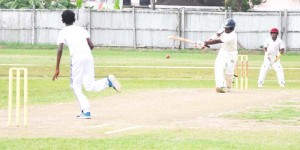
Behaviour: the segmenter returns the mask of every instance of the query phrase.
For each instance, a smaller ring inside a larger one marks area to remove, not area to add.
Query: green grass
[[[52,81],[51,79],[47,78],[35,78],[29,80],[29,105],[36,104],[45,104],[54,103],[69,102],[73,102],[75,98],[72,92],[69,87],[69,78],[63,77],[56,81]],[[121,81],[123,85],[123,92],[129,92],[143,89],[144,90],[158,89],[171,88],[178,88],[178,85],[181,85],[181,88],[205,88],[209,85],[213,83],[213,81],[192,80],[188,80],[188,81],[193,83],[187,83],[187,80],[177,80],[176,79],[172,80],[142,79],[123,79],[119,81]],[[7,99],[8,99],[7,95],[8,91],[7,87],[8,83],[7,81],[0,80],[0,87],[1,91],[0,96],[0,107],[7,107]],[[115,90],[109,89],[100,93],[98,92],[85,92],[86,95],[92,100],[98,99],[104,96],[108,96],[114,94]]]
[[[224,115],[225,117],[232,118],[244,119],[260,121],[261,122],[271,121],[275,121],[278,123],[284,123],[299,124],[300,112],[299,102],[294,102],[286,101],[284,102],[279,104],[279,106],[275,106],[267,108],[260,108],[252,109],[248,111],[234,114],[230,114]]]
[[[205,52],[199,52],[199,50],[138,50],[114,48],[110,49],[105,48],[103,49],[95,49],[93,52],[95,63],[95,73],[97,79],[105,77],[109,74],[115,74],[121,81],[126,92],[127,91],[147,89],[182,88],[214,88],[214,71],[213,69],[216,52],[211,51]],[[21,67],[27,67],[29,71],[29,90],[30,104],[47,104],[57,102],[62,102],[73,101],[74,97],[69,87],[69,67],[70,57],[67,49],[65,49],[63,55],[61,63],[61,73],[58,80],[53,83],[52,78],[54,73],[56,60],[56,49],[51,46],[45,45],[41,50],[39,45],[30,49],[21,49],[16,45],[7,45],[15,48],[11,49],[0,49],[0,64],[6,64],[1,66],[0,73],[0,107],[6,107],[7,93],[7,88],[8,68],[16,66],[17,63]],[[299,78],[300,74],[300,70],[289,70],[286,68],[300,68],[299,60],[300,56],[293,53],[282,56],[282,63],[285,69],[285,73],[287,85],[285,89],[298,89],[300,82]],[[249,88],[255,89],[260,66],[263,58],[262,54],[257,52],[241,51],[249,55],[249,66],[251,67],[249,71]],[[270,70],[265,83],[264,88],[279,89],[276,79],[276,75],[274,70]],[[87,92],[89,98],[93,100],[105,96],[113,94],[111,90],[107,90],[100,94]],[[164,68],[164,66],[183,67],[210,67],[208,68]],[[171,55],[171,59],[166,59],[165,56],[167,53]],[[25,45],[25,47],[30,47],[30,45]]]
[[[22,50],[27,49],[54,49],[58,46],[51,44],[28,44],[22,43],[10,42],[6,43],[8,42],[0,42],[0,49],[24,49]]]
[[[289,102],[284,102],[283,105],[289,105],[287,106],[291,105],[300,106],[300,102],[287,101]]]
[[[103,149],[126,150],[132,150],[130,149],[139,150],[152,149],[159,150],[172,149],[176,150],[213,149],[223,150],[232,149],[236,149],[251,150],[255,149],[272,150],[280,150],[299,149],[299,141],[300,135],[297,133],[289,130],[285,130],[276,132],[268,131],[239,131],[217,130],[185,129],[178,129],[174,130],[168,129],[170,130],[154,130],[146,132],[130,133],[132,134],[114,137],[95,139],[87,138],[89,139],[67,138],[50,138],[28,139],[0,139],[0,149],[11,149],[9,150],[26,149],[34,150],[41,149],[89,149],[94,150]]]
[[[181,51],[163,50],[148,50],[114,49],[110,50],[104,49],[95,49],[93,52],[95,63],[95,73],[97,79],[105,77],[109,74],[115,74],[121,81],[126,92],[127,91],[147,89],[182,88],[214,88],[214,60],[216,56],[215,52],[200,52],[197,50],[185,50]],[[30,104],[47,104],[57,102],[62,102],[73,101],[74,97],[69,87],[69,66],[70,58],[67,50],[65,49],[61,63],[61,73],[58,80],[53,83],[52,78],[54,73],[56,60],[56,49],[46,49],[0,49],[0,64],[7,64],[1,66],[0,73],[0,107],[6,107],[7,93],[7,88],[8,69],[18,64],[22,67],[27,67],[29,71],[29,90]],[[261,54],[249,53],[249,63],[250,67],[249,74],[249,88],[256,88],[256,84],[259,70],[262,60]],[[286,89],[298,89],[300,82],[298,78],[300,75],[300,70],[285,70],[287,82]],[[298,63],[296,58],[300,58],[300,55],[288,54],[283,57],[282,63],[285,68],[296,67],[300,68],[300,64]],[[276,75],[274,70],[270,70],[265,83],[265,88],[278,89]],[[87,92],[88,97],[93,100],[104,96],[111,95],[113,91],[107,90],[100,94]],[[210,67],[208,68],[155,68],[164,66],[183,67]],[[167,53],[171,55],[171,59],[164,59]],[[146,68],[142,67],[137,66],[146,66]],[[294,64],[290,66],[287,64]],[[50,92],[52,94],[46,94]]]

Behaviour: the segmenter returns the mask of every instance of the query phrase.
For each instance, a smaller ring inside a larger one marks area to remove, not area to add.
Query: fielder
[[[75,21],[75,13],[69,10],[65,10],[62,14],[62,22],[65,23],[66,27],[60,31],[58,36],[57,43],[58,47],[57,51],[57,55],[56,70],[52,80],[56,80],[58,78],[60,71],[60,62],[62,54],[64,44],[68,45],[71,58],[70,71],[71,69],[70,81],[70,85],[79,103],[81,110],[81,114],[77,116],[78,118],[89,119],[91,118],[90,108],[90,104],[87,98],[82,92],[82,84],[87,91],[101,91],[109,87],[113,87],[118,93],[122,89],[120,84],[117,80],[114,75],[110,75],[106,78],[103,78],[99,80],[95,81],[94,74],[94,62],[93,57],[91,51],[94,47],[90,39],[90,35],[88,33],[84,28],[78,26],[72,25]]]
[[[270,31],[270,33],[271,37],[267,38],[264,44],[264,53],[265,51],[264,61],[261,67],[258,80],[258,87],[263,87],[264,81],[267,73],[271,66],[273,67],[276,72],[278,81],[280,87],[284,87],[285,86],[285,82],[283,69],[281,64],[280,61],[280,57],[284,52],[284,46],[283,42],[279,37],[278,39],[279,30],[276,28],[272,28]]]
[[[232,84],[234,76],[234,71],[237,58],[238,54],[237,47],[237,35],[234,29],[235,27],[235,21],[231,18],[228,19],[226,19],[223,28],[225,28],[220,30],[216,33],[217,34],[212,36],[210,40],[203,42],[201,48],[204,48],[206,44],[207,45],[222,43],[222,45],[218,53],[218,55],[215,61],[215,68],[214,66],[215,72],[216,92],[220,93],[224,93],[228,91],[232,88]]]

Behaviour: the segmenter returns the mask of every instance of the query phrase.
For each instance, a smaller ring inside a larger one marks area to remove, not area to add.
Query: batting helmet
[[[235,26],[235,21],[231,18],[227,18],[229,19],[226,19],[223,27],[226,28],[234,28]]]
[[[277,28],[272,28],[270,31],[270,33],[277,33],[278,35],[279,31]]]

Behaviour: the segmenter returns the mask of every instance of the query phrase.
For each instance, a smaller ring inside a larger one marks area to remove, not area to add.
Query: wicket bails
[[[16,126],[20,126],[20,104],[21,86],[21,71],[23,71],[23,76],[24,74],[23,81],[24,79],[23,88],[23,95],[24,93],[23,102],[24,106],[23,107],[24,119],[23,117],[24,122],[24,126],[27,126],[28,122],[27,116],[28,116],[27,112],[28,102],[28,73],[27,68],[10,68],[9,71],[9,81],[8,92],[9,90],[8,97],[8,125],[11,126],[12,126],[12,118],[13,100],[13,84],[14,72],[16,72],[16,95]]]
[[[240,79],[240,89],[243,90],[248,90],[248,55],[238,55],[238,56],[236,64],[235,75],[237,75],[237,77],[235,77],[235,87],[237,91],[239,88],[239,77]],[[240,65],[241,69],[239,71],[239,67]],[[241,62],[241,65],[238,63]]]

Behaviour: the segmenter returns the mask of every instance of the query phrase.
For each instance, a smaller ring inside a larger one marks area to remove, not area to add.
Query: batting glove
[[[204,45],[206,43],[200,40],[197,41],[196,42],[196,47],[201,48],[199,49],[203,49],[207,47]]]

